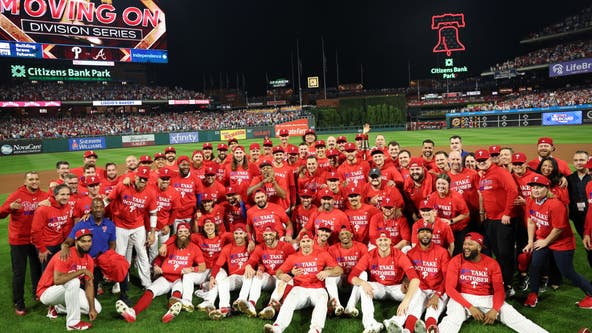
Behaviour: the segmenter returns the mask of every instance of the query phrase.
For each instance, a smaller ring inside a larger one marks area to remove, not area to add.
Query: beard
[[[90,246],[88,250],[86,250],[83,248],[79,246],[76,246],[77,251],[81,254],[84,255],[89,253],[90,251]]]
[[[428,239],[422,238],[420,240],[421,245],[425,246],[429,246],[431,242],[431,238]]]
[[[463,253],[465,259],[468,260],[472,260],[476,258],[479,254],[480,253],[476,250],[471,250],[469,254],[467,255]]]
[[[176,241],[176,245],[179,249],[183,249],[187,247],[190,241],[188,236],[187,238],[181,239],[183,238],[177,238]]]

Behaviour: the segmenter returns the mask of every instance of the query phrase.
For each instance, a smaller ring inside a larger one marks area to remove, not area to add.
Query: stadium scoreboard
[[[155,0],[133,0],[103,1],[96,3],[92,0],[0,0],[0,56],[35,59],[57,59],[77,61],[97,61],[155,63],[168,63],[166,38],[166,16]]]

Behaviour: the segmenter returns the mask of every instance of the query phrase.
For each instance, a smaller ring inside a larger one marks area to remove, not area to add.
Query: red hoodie
[[[54,198],[49,198],[51,206],[42,206],[37,209],[34,214],[31,232],[32,243],[36,246],[40,253],[47,252],[47,246],[53,246],[60,245],[68,236],[74,224],[72,218],[70,206],[68,204],[64,205],[60,205]]]
[[[23,185],[10,195],[0,208],[0,218],[4,218],[10,215],[8,229],[9,245],[24,245],[31,244],[31,229],[34,213],[39,202],[47,199],[49,193],[39,190],[35,192],[31,192]],[[10,204],[19,199],[22,209],[14,210],[10,209]]]

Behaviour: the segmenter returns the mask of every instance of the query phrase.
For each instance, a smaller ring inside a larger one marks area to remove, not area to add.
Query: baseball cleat
[[[273,319],[275,315],[275,311],[273,307],[271,306],[266,306],[260,313],[259,311],[258,317],[262,319],[267,320]]]
[[[577,304],[580,308],[587,309],[592,309],[592,296],[585,296],[582,300],[577,303]]]
[[[414,332],[417,333],[426,333],[426,326],[424,321],[420,319],[418,319],[415,324],[414,328]]]
[[[127,322],[131,323],[136,321],[136,316],[135,311],[134,309],[129,307],[126,303],[119,299],[116,303],[116,310]]]
[[[238,305],[240,312],[241,312],[245,314],[249,317],[256,317],[257,313],[254,305],[250,302],[244,300],[240,300],[238,304]]]
[[[344,314],[351,317],[358,317],[359,314],[359,310],[356,308],[355,307],[353,308],[346,307],[344,311]]]
[[[67,326],[67,330],[69,331],[78,330],[86,330],[92,327],[92,324],[87,322],[80,321],[75,325],[71,326]]]
[[[170,307],[163,317],[162,316],[162,321],[163,323],[167,323],[173,320],[180,312],[182,308],[183,307],[181,302],[177,302],[170,306]]]
[[[230,308],[222,308],[220,309],[211,311],[209,314],[210,319],[215,320],[220,320],[224,318],[229,316],[230,312]]]
[[[275,333],[280,332],[279,327],[275,325],[269,324],[265,324],[264,327],[264,333]]]
[[[439,333],[439,329],[438,326],[434,325],[432,325],[427,328],[427,333]]]
[[[198,303],[197,309],[200,311],[204,312],[209,313],[215,309],[214,305],[208,301],[205,301],[199,304]]]
[[[538,302],[538,297],[537,293],[533,292],[529,293],[524,303],[524,306],[530,307],[535,308]]]
[[[398,324],[396,323],[394,319],[387,319],[383,321],[383,323],[385,328],[388,333],[401,333],[403,332],[403,328]]]
[[[58,313],[54,305],[50,305],[48,308],[48,311],[46,317],[50,319],[56,319],[58,317]]]

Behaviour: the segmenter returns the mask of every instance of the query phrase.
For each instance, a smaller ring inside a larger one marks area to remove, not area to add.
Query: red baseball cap
[[[305,135],[311,134],[316,135],[316,133],[314,129],[312,129],[310,128],[306,130],[304,134]]]
[[[149,155],[142,155],[139,160],[140,163],[152,163],[153,161]]]
[[[222,143],[220,143],[219,145],[218,143],[217,150],[221,151],[219,150],[223,150],[227,151],[228,150],[228,146],[226,144]]]
[[[313,197],[314,195],[311,190],[307,189],[303,189],[299,191],[298,195],[301,197]]]
[[[307,231],[303,232],[300,236],[300,240],[305,240],[303,239],[307,238],[311,240],[313,240],[314,239],[312,233],[310,231]]]
[[[266,160],[261,160],[263,161],[259,163],[259,168],[264,168],[262,167],[268,166],[272,167],[272,165],[270,161],[265,159]]]
[[[529,186],[536,185],[550,186],[550,182],[548,178],[544,176],[540,175],[535,175],[529,180],[528,184]]]
[[[214,201],[214,200],[213,196],[209,193],[203,193],[201,197],[201,201],[203,202],[204,201]]]
[[[384,197],[381,203],[381,207],[386,208],[391,208],[396,206],[396,201],[393,195],[388,195]]]
[[[187,155],[183,155],[177,158],[177,165],[179,165],[184,161],[189,162],[187,163],[191,163],[189,157]]]
[[[88,150],[90,151],[85,151],[84,156],[84,158],[88,158],[92,156],[95,156],[93,157],[98,158],[98,155],[92,150]]]
[[[378,237],[376,238],[390,238],[389,235],[388,231],[384,228],[378,228]]]
[[[268,232],[272,232],[277,234],[277,230],[276,230],[270,226],[267,226],[263,231],[262,233]]]
[[[295,147],[297,146],[291,144],[291,145],[288,146],[287,153],[291,155],[297,155],[299,154],[298,147]]]
[[[334,193],[330,190],[325,188],[318,192],[318,197],[321,198],[326,198],[328,197],[332,199],[334,198]]]
[[[489,147],[488,151],[492,157],[494,155],[498,155],[500,154],[501,146],[497,145],[494,145]]]
[[[428,201],[429,200],[422,200],[419,207],[419,210],[432,210],[436,208],[434,206],[429,204]]]
[[[334,157],[339,156],[339,151],[337,149],[331,148],[333,149],[329,149],[326,154],[328,158],[329,157]]]
[[[93,236],[92,232],[90,229],[82,228],[84,229],[79,229],[75,234],[75,239],[77,240],[81,238],[81,237],[88,236]]]
[[[476,232],[470,232],[465,235],[465,241],[467,238],[469,239],[476,242],[482,247],[484,246],[484,236]]]
[[[283,147],[279,146],[275,146],[274,148],[273,146],[272,152],[273,154],[280,153],[284,153],[284,151]]]
[[[263,144],[264,147],[272,147],[273,145],[273,144],[272,140],[271,140],[267,138],[268,139],[264,139]]]
[[[177,232],[182,230],[186,230],[191,231],[191,229],[189,223],[185,222],[182,222],[177,225]]]
[[[488,159],[491,157],[489,151],[484,149],[480,149],[476,151],[475,152],[475,158],[477,161],[482,160]]]
[[[204,175],[215,175],[217,174],[216,170],[212,167],[207,167],[206,169],[205,167]]]
[[[527,160],[526,154],[519,152],[516,153],[512,154],[512,159],[511,163],[525,163]]]
[[[172,177],[173,173],[173,172],[170,168],[166,167],[162,167],[158,169],[158,174],[159,178],[161,178]]]
[[[202,148],[203,150],[208,149],[213,149],[213,147],[212,143],[208,142],[206,144],[205,142],[202,146]]]
[[[553,146],[553,139],[549,137],[542,137],[538,139],[538,141],[537,145],[540,144],[544,143],[545,144],[549,144]]]
[[[249,146],[249,150],[251,151],[256,150],[260,150],[261,148],[260,144],[258,143],[253,143]]]
[[[229,186],[230,187],[226,187],[226,195],[237,194],[237,191],[235,187]]]
[[[194,150],[192,154],[192,159],[197,155],[201,155],[203,158],[203,152],[200,150]]]
[[[146,166],[140,166],[136,169],[136,173],[138,177],[148,179],[151,171],[150,167]]]
[[[90,177],[85,177],[85,185],[91,185],[100,184],[100,179],[98,177],[94,176],[88,176]]]
[[[336,143],[347,142],[347,138],[344,136],[338,136],[336,140]]]
[[[175,153],[176,155],[176,149],[172,146],[167,147],[164,151],[166,153],[164,154],[171,152]]]
[[[289,136],[289,131],[286,129],[280,129],[279,131],[279,135],[280,137],[285,136]]]
[[[417,167],[422,167],[424,166],[424,162],[422,158],[418,157],[414,157],[410,159],[410,164],[409,162],[408,168]]]
[[[349,185],[351,186],[348,186],[347,191],[346,189],[347,196],[354,195],[360,195],[361,193],[361,189],[357,186],[353,185]]]
[[[357,148],[355,143],[354,143],[349,142],[344,145],[344,150],[348,152],[356,151],[357,149]]]
[[[231,230],[233,232],[237,231],[241,231],[246,232],[246,228],[244,223],[237,223],[232,225]]]
[[[324,140],[319,140],[315,142],[315,147],[326,147],[326,144]]]
[[[326,178],[328,180],[341,180],[341,179],[340,175],[336,172],[328,172]]]
[[[154,160],[161,159],[162,157],[162,159],[166,158],[164,153],[160,152],[158,152],[154,154]]]
[[[362,133],[358,133],[357,135],[356,133],[355,139],[356,141],[360,140],[364,140],[364,134]]]
[[[240,151],[241,151],[245,152],[245,150],[244,146],[240,145],[238,145],[233,148],[233,152]]]

